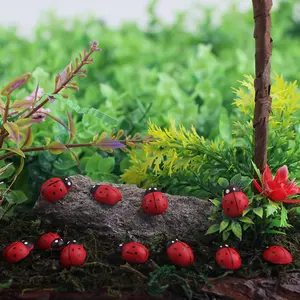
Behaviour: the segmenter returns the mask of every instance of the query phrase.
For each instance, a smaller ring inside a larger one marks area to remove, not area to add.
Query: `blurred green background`
[[[134,23],[123,24],[119,29],[113,29],[100,20],[94,19],[83,21],[77,18],[72,21],[72,26],[66,26],[66,20],[58,18],[54,13],[49,13],[47,22],[37,25],[33,38],[29,40],[18,36],[15,29],[0,27],[0,82],[1,88],[13,78],[26,72],[34,72],[30,82],[16,94],[16,99],[23,99],[35,88],[38,81],[47,93],[53,92],[55,76],[93,40],[98,40],[103,51],[94,57],[96,62],[88,68],[88,77],[79,81],[80,91],[71,95],[70,99],[82,107],[93,107],[119,120],[118,129],[122,128],[133,134],[137,132],[146,133],[148,119],[160,126],[168,126],[171,119],[188,127],[194,124],[199,134],[213,139],[223,134],[221,128],[230,120],[236,119],[232,104],[233,98],[232,87],[237,87],[244,74],[254,74],[254,61],[253,14],[251,10],[242,13],[233,5],[218,21],[219,25],[215,27],[211,10],[203,10],[204,17],[193,22],[193,31],[188,31],[184,25],[190,14],[179,13],[173,24],[167,24],[155,14],[155,1],[148,8],[149,22],[144,30]],[[272,71],[284,75],[287,80],[299,80],[300,20],[295,13],[296,9],[296,1],[280,1],[277,9],[272,13],[272,36],[273,40]],[[41,183],[50,177],[72,175],[80,172],[69,153],[55,156],[46,152],[28,154],[25,169],[14,185],[29,194],[29,199],[36,200]],[[119,175],[128,167],[128,158],[120,150],[110,155],[97,149],[75,149],[81,161],[82,174],[86,174],[96,181],[119,182]],[[76,124],[78,134],[75,142],[88,142],[97,133],[111,130],[111,126],[92,116],[77,114],[61,100],[48,105],[52,113],[67,123],[67,111],[71,112]],[[64,142],[69,134],[58,124],[49,119],[42,125],[34,126],[35,139],[34,146],[45,145],[45,137]],[[10,170],[2,179],[8,178],[15,170],[12,165]]]

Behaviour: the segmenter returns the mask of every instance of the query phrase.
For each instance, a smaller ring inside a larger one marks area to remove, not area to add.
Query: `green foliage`
[[[123,181],[147,187],[154,184],[164,187],[168,192],[195,195],[199,197],[214,197],[221,194],[224,187],[229,183],[241,183],[246,187],[250,185],[253,175],[253,144],[252,139],[253,133],[252,122],[254,107],[254,90],[253,85],[254,79],[250,76],[246,76],[246,80],[241,82],[241,88],[233,90],[238,97],[234,102],[239,121],[232,121],[232,132],[230,136],[230,141],[217,138],[213,140],[206,139],[198,134],[193,126],[190,131],[181,125],[177,129],[173,121],[170,128],[164,129],[150,122],[148,132],[156,141],[143,145],[142,150],[136,149],[129,151],[131,165],[121,177]],[[270,120],[269,143],[269,158],[268,163],[271,169],[276,169],[285,164],[290,166],[291,176],[300,181],[300,139],[298,121],[298,116],[300,104],[300,93],[297,89],[296,82],[292,83],[285,82],[282,77],[275,75],[271,93],[273,100],[273,108]],[[261,209],[255,209],[255,215],[261,215]]]
[[[236,80],[244,74],[253,72],[254,50],[253,27],[253,14],[251,10],[242,13],[234,6],[219,19],[220,26],[214,26],[213,17],[210,11],[204,11],[205,18],[195,21],[194,32],[188,32],[183,25],[190,14],[179,14],[173,24],[167,25],[156,15],[156,0],[148,8],[149,24],[143,31],[135,24],[123,24],[120,29],[113,29],[97,19],[90,18],[83,20],[78,18],[69,22],[50,13],[46,15],[43,22],[38,25],[31,41],[19,37],[14,29],[0,28],[0,82],[8,82],[13,77],[28,72],[32,72],[31,79],[15,93],[16,99],[23,99],[39,85],[46,91],[51,91],[58,70],[80,52],[82,45],[99,35],[104,50],[88,73],[87,78],[81,83],[79,92],[68,91],[72,105],[67,101],[58,101],[48,106],[55,117],[67,124],[66,110],[70,112],[77,130],[75,143],[87,143],[99,132],[111,130],[114,124],[103,121],[119,121],[118,127],[133,132],[145,133],[148,119],[162,127],[168,126],[170,118],[188,128],[193,124],[198,134],[211,139],[219,137],[229,144],[232,138],[230,134],[232,127],[226,120],[237,120],[238,116],[236,110],[232,110],[232,94],[229,87],[236,86]],[[292,18],[295,1],[283,1],[272,13],[272,36],[275,41],[272,58],[272,69],[281,71],[289,80],[300,79],[296,63],[298,56],[299,43],[298,34],[299,20]],[[26,154],[32,160],[25,162],[25,171],[29,174],[34,173],[30,180],[24,176],[18,182],[18,188],[34,192],[29,197],[35,197],[42,179],[61,174],[70,176],[80,170],[69,161],[70,156],[63,153],[54,158],[55,168],[46,161],[42,166],[43,153]],[[68,138],[68,134],[57,122],[44,122],[32,128],[35,146],[43,146],[46,137],[62,143]],[[122,173],[128,162],[123,152],[113,154],[116,164],[112,171],[114,178]],[[95,152],[88,149],[75,149],[81,165]],[[172,178],[174,189],[183,176],[177,172]],[[193,192],[189,186],[180,187],[180,193]],[[197,177],[193,182],[201,183],[205,187],[208,183]],[[107,158],[107,154],[100,150],[98,158]],[[99,118],[93,113],[97,111],[103,113]],[[166,183],[169,178],[160,178],[161,182]],[[87,175],[83,164],[81,172]],[[59,163],[64,165],[63,170],[58,167]],[[244,128],[250,132],[251,126]],[[209,186],[215,186],[213,180]]]

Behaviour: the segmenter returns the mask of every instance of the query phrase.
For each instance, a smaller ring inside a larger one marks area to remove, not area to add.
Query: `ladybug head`
[[[240,192],[241,190],[241,188],[237,185],[234,184],[228,187],[224,190],[224,195],[227,195],[234,192]]]
[[[35,246],[27,241],[23,240],[22,241],[22,242],[25,246],[27,248],[31,251],[34,247]]]
[[[72,183],[70,179],[67,177],[66,177],[62,179],[67,189],[70,189],[72,187]]]
[[[223,245],[225,246],[221,245],[220,244],[220,248],[224,248],[223,247],[225,248],[229,248],[228,244]]]
[[[69,240],[66,244],[66,245],[77,244],[77,241],[75,240]]]
[[[170,240],[166,243],[166,247],[169,248],[169,247],[177,242],[179,242],[179,240],[177,239],[172,239],[174,240]]]
[[[99,187],[101,185],[93,185],[90,190],[91,194],[94,195]]]
[[[157,192],[160,190],[156,187],[150,187],[145,191],[145,195],[149,194],[153,192]]]
[[[56,250],[60,250],[65,244],[65,243],[62,238],[56,238],[51,244],[51,249]]]
[[[120,244],[119,245],[118,252],[122,252],[122,250],[124,246],[124,244],[122,243]]]

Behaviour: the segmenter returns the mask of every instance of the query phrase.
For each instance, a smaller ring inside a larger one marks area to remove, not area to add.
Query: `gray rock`
[[[54,202],[49,202],[40,197],[37,202],[34,208],[37,215],[41,217],[46,224],[56,224],[65,225],[77,228],[79,230],[88,228],[96,230],[100,236],[110,236],[116,240],[120,241],[127,235],[141,242],[145,241],[157,234],[165,235],[170,238],[178,238],[188,241],[192,241],[199,232],[204,232],[211,224],[207,219],[212,207],[209,201],[200,199],[193,197],[177,196],[166,194],[169,201],[169,207],[165,214],[156,216],[150,216],[145,214],[141,208],[141,202],[143,198],[145,190],[141,189],[134,185],[120,184],[112,184],[122,192],[123,199],[115,205],[104,205],[94,200],[90,193],[90,189],[94,182],[87,177],[80,175],[76,175],[70,177],[74,185],[73,189],[61,200]]]

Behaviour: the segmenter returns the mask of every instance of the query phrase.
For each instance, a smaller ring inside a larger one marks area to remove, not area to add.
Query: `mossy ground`
[[[12,279],[11,289],[51,289],[55,291],[75,291],[79,292],[106,289],[110,295],[120,295],[122,291],[129,290],[137,293],[146,292],[156,296],[171,290],[186,299],[194,292],[195,299],[210,299],[208,295],[201,292],[201,284],[207,282],[208,278],[228,275],[232,272],[227,272],[219,268],[214,261],[215,252],[218,248],[219,242],[199,236],[198,242],[191,245],[195,252],[196,262],[194,266],[181,269],[171,265],[165,254],[165,241],[163,236],[158,235],[146,244],[150,248],[151,258],[148,263],[139,265],[129,265],[120,259],[119,242],[114,242],[108,239],[99,239],[94,231],[87,229],[83,234],[72,228],[55,226],[46,227],[38,220],[32,217],[24,217],[8,221],[1,221],[1,228],[0,245],[1,251],[6,244],[14,241],[26,239],[36,243],[40,235],[46,232],[59,230],[62,236],[68,239],[76,239],[85,245],[88,254],[85,265],[67,270],[60,266],[57,254],[36,249],[25,259],[16,264],[12,264],[2,261],[0,263],[1,285]],[[274,240],[280,244],[287,246],[294,258],[294,264],[286,266],[272,266],[261,260],[261,249],[254,249],[250,247],[246,240],[239,244],[239,250],[242,256],[244,265],[239,271],[235,272],[235,276],[252,277],[261,275],[266,276],[275,275],[279,272],[291,271],[300,267],[300,223],[295,216],[293,223],[294,227],[290,231],[288,236],[279,237]]]

